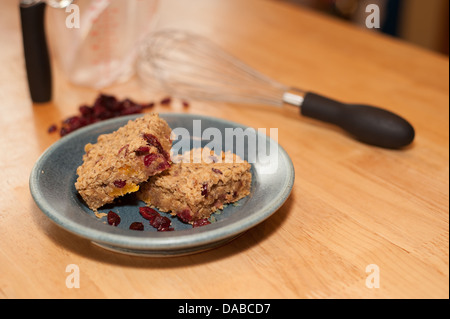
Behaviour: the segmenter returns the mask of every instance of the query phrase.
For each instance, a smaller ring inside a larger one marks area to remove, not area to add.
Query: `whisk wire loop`
[[[183,31],[173,30],[163,30],[152,34],[142,50],[140,58],[140,73],[149,76],[156,78],[169,93],[182,98],[223,101],[235,103],[248,103],[255,104],[259,103],[282,106],[283,95],[289,88],[258,72],[243,62],[222,49],[212,42],[200,36]]]

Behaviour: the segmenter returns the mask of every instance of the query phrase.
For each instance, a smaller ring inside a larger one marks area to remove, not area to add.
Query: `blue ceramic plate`
[[[108,224],[105,217],[99,218],[87,207],[73,185],[77,179],[76,170],[81,163],[86,143],[95,143],[97,138],[101,134],[113,132],[128,122],[142,115],[134,115],[101,122],[78,130],[60,139],[44,152],[33,167],[30,178],[30,189],[33,199],[41,210],[54,222],[65,229],[107,249],[125,253],[152,256],[170,256],[187,254],[213,248],[225,243],[260,223],[276,212],[289,196],[294,182],[294,170],[292,162],[284,150],[272,139],[258,131],[236,123],[215,118],[189,114],[160,114],[174,130],[190,134],[180,135],[173,145],[188,147],[208,146],[213,141],[216,146],[222,137],[222,151],[232,150],[252,164],[252,186],[250,195],[216,213],[211,224],[195,228],[181,222],[175,217],[162,213],[162,215],[170,217],[175,231],[158,232],[144,219],[140,216],[138,208],[145,205],[133,196],[126,196],[117,202],[102,208],[99,212],[115,211],[122,218],[117,228]],[[227,132],[240,133],[244,132],[245,138],[244,144],[239,144],[236,138],[226,138]],[[140,220],[145,226],[144,231],[129,230],[129,224]]]

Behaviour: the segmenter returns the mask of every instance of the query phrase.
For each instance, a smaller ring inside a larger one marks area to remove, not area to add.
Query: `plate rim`
[[[218,241],[222,241],[227,238],[234,237],[256,226],[274,214],[284,203],[289,198],[295,179],[295,170],[291,159],[283,147],[269,136],[264,136],[278,146],[279,153],[288,167],[288,175],[283,184],[282,191],[264,207],[237,221],[214,229],[198,228],[196,233],[184,234],[190,230],[182,230],[174,232],[152,232],[155,236],[141,235],[149,232],[138,232],[132,233],[118,228],[114,233],[102,231],[97,227],[93,228],[66,217],[51,209],[50,203],[46,202],[38,186],[39,178],[43,164],[60,146],[79,136],[106,126],[112,126],[118,123],[124,123],[123,126],[129,121],[145,115],[145,112],[102,121],[82,128],[63,137],[51,145],[39,156],[32,169],[29,179],[29,187],[33,200],[41,211],[56,224],[69,232],[97,243],[127,249],[159,252],[193,248],[211,244]],[[173,118],[184,117],[194,119],[203,119],[217,122],[234,127],[250,128],[249,126],[237,122],[209,116],[189,113],[157,113],[163,118]],[[256,131],[256,135],[261,133]],[[109,224],[104,226],[111,227]]]

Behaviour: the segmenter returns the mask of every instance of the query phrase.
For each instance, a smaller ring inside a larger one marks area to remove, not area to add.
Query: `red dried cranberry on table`
[[[163,98],[160,102],[160,104],[166,106],[170,105],[172,101],[171,97],[167,97]]]
[[[144,104],[137,103],[128,98],[123,100],[119,100],[115,97],[111,95],[99,94],[92,106],[86,105],[81,105],[79,108],[79,115],[72,116],[63,121],[60,130],[60,136],[63,136],[85,126],[104,120],[132,114],[142,113],[145,109],[152,108],[155,104],[152,102]],[[49,129],[49,133],[50,133],[56,130],[56,125],[52,125]]]
[[[48,129],[48,133],[52,133],[56,131],[57,129],[57,128],[56,124],[52,124]]]
[[[121,116],[141,113],[148,109],[155,107],[155,102],[143,103],[137,103],[128,98],[121,100],[117,100],[117,98],[111,95],[103,94],[99,94],[92,106],[86,105],[81,105],[79,108],[79,115],[70,117],[64,120],[59,131],[61,137],[70,133],[82,127],[104,120]],[[170,96],[162,99],[159,103],[164,106],[168,106],[172,104],[172,99]],[[57,126],[54,124],[48,128],[48,133],[52,133],[57,130]],[[183,99],[182,104],[185,108],[189,107],[189,103]]]

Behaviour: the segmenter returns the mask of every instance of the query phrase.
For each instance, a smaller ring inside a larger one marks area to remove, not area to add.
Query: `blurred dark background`
[[[380,28],[376,30],[402,39],[433,51],[448,55],[449,53],[449,0],[335,0],[281,0],[299,5],[323,12],[358,25],[365,28],[365,22],[366,18],[370,13],[365,12],[367,4],[376,4],[380,9]]]

